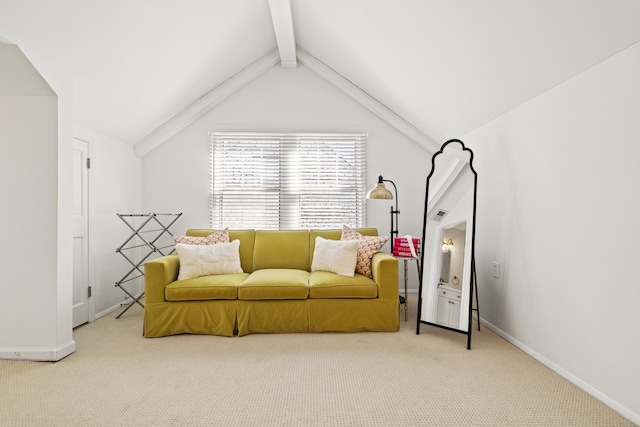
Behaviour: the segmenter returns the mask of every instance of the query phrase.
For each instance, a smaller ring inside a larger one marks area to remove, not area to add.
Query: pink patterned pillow
[[[228,243],[231,241],[229,239],[228,228],[217,231],[205,237],[187,236],[174,236],[174,241],[179,244],[204,245],[210,245],[218,243]]]
[[[357,253],[356,273],[372,278],[371,261],[372,258],[375,253],[379,252],[382,247],[390,238],[389,236],[364,236],[360,233],[352,229],[345,225],[343,228],[341,240],[359,240],[359,245]]]

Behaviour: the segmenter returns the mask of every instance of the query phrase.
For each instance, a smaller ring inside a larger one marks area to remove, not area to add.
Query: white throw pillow
[[[232,243],[219,243],[211,245],[176,244],[176,248],[180,261],[178,280],[184,280],[197,277],[209,275],[239,273],[243,272],[240,261],[239,252],[240,241],[235,239]]]
[[[359,240],[328,240],[318,236],[316,240],[311,269],[313,271],[326,271],[336,273],[343,276],[354,277],[359,244]]]

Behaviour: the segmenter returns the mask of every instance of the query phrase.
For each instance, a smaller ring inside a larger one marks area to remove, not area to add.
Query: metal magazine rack
[[[173,234],[168,230],[179,218],[183,213],[171,214],[154,213],[142,214],[116,214],[133,233],[115,251],[121,255],[133,266],[115,285],[132,299],[116,318],[119,318],[134,305],[137,304],[144,308],[144,304],[140,301],[144,296],[144,290],[137,295],[124,286],[127,283],[144,276],[143,265],[152,255],[157,254],[161,256],[168,255],[174,251]]]

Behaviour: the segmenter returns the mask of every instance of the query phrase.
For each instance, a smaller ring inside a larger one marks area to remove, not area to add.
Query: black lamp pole
[[[383,177],[379,175],[379,182],[388,182],[392,184],[394,189],[395,210],[393,204],[390,209],[391,219],[391,244],[393,247],[393,243],[394,235],[398,238],[398,215],[400,212],[398,208],[398,197],[397,188],[394,182],[390,180],[381,178]]]

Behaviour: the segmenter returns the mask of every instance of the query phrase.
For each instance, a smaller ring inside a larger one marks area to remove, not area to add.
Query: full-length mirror
[[[423,245],[421,264],[418,310],[417,335],[423,323],[448,329],[468,335],[466,347],[470,349],[471,337],[472,303],[475,289],[475,270],[474,253],[477,176],[472,164],[473,154],[459,139],[448,140],[432,158],[431,171],[427,178],[422,241]]]

